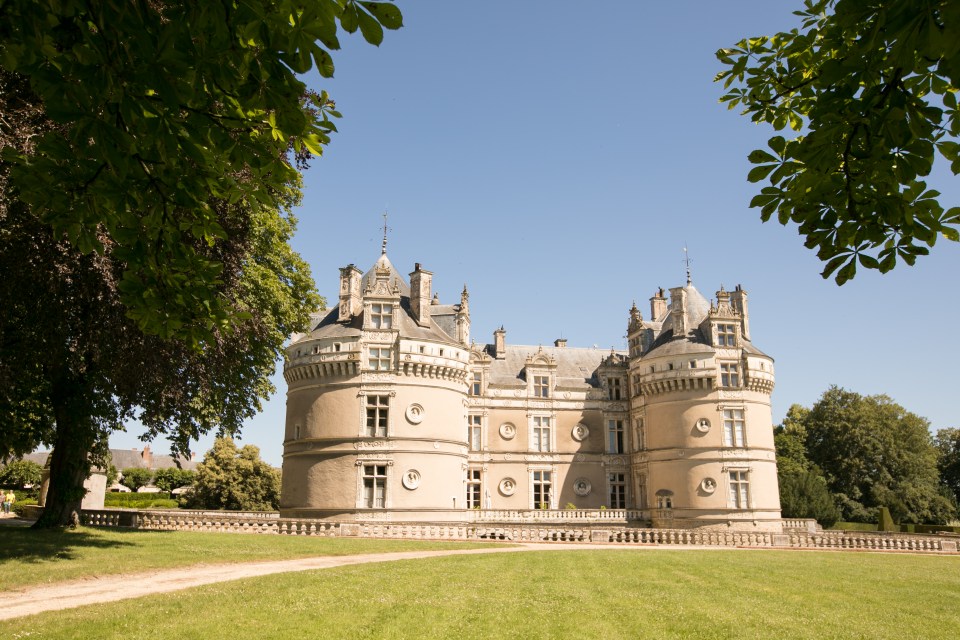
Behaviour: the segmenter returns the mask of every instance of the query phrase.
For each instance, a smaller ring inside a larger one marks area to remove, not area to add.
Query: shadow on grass
[[[52,560],[68,560],[75,559],[78,550],[85,548],[116,549],[135,547],[136,543],[116,539],[116,531],[112,532],[110,537],[101,536],[96,530],[80,528],[75,530],[63,529],[45,529],[39,530],[17,527],[0,527],[0,564],[13,560],[36,563]]]

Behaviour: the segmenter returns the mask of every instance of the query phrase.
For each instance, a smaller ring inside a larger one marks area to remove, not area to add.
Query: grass
[[[450,549],[480,547],[483,543],[437,542],[385,540],[194,532],[132,531],[80,527],[75,530],[52,530],[36,531],[25,528],[0,526],[0,592],[14,588],[112,574],[131,573],[201,564],[248,562],[262,560],[279,560],[311,556],[344,555],[437,548]]]
[[[231,639],[292,638],[523,638],[820,638],[955,638],[960,618],[955,595],[960,592],[960,557],[885,554],[762,551],[601,550],[536,552],[454,557],[346,567],[331,570],[277,575],[214,585],[133,601],[95,606],[10,621],[3,631],[15,638],[176,638],[184,640],[223,637],[227,628]]]

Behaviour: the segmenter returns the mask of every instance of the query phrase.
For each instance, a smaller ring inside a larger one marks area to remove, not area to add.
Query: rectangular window
[[[466,501],[468,509],[479,509],[482,505],[481,501],[482,497],[481,469],[468,469],[467,474],[467,496]]]
[[[371,304],[371,326],[376,329],[390,329],[392,325],[393,304]]]
[[[717,324],[717,330],[718,346],[723,347],[736,347],[736,332],[735,325],[731,324]]]
[[[646,448],[645,431],[645,426],[643,417],[636,420],[636,442],[635,446],[642,450]]]
[[[549,376],[534,376],[534,397],[549,398]]]
[[[739,368],[737,363],[720,363],[721,375],[721,386],[726,387],[740,387]]]
[[[482,392],[482,374],[478,372],[473,373],[472,381],[470,387],[470,396],[480,396]]]
[[[647,509],[646,482],[646,475],[638,475],[637,480],[637,488],[636,499],[637,507],[641,509]]]
[[[607,452],[617,454],[624,453],[624,429],[623,420],[608,420],[608,443]]]
[[[389,396],[366,396],[366,418],[365,435],[368,437],[385,437],[387,434]]]
[[[381,509],[385,507],[386,489],[386,465],[363,465],[363,508],[376,508]]]
[[[538,509],[547,509],[551,508],[551,489],[552,485],[551,472],[547,471],[533,471],[533,508]]]
[[[634,374],[632,378],[633,386],[633,394],[638,397],[641,393],[640,380],[640,374]]]
[[[551,450],[551,426],[549,417],[539,416],[533,416],[532,450],[537,451],[546,452]]]
[[[612,378],[608,380],[608,399],[613,400],[622,400],[622,386],[621,379],[617,378]]]
[[[372,370],[390,370],[392,361],[391,356],[391,350],[388,348],[369,348],[369,368]]]
[[[723,428],[724,446],[733,447],[741,447],[745,446],[745,436],[744,431],[745,427],[744,412],[742,409],[727,409],[723,411]]]
[[[749,505],[749,487],[747,471],[730,471],[729,474],[730,507],[737,509],[746,509]]]
[[[482,416],[478,415],[468,415],[468,440],[470,451],[480,451],[482,447]]]
[[[617,509],[622,509],[626,508],[626,485],[625,474],[621,473],[612,473],[608,475],[610,491],[610,508]]]

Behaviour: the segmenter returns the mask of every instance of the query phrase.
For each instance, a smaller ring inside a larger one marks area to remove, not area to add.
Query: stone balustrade
[[[811,528],[810,520],[784,520],[785,533],[712,529],[677,529],[636,527],[627,523],[642,521],[643,511],[618,509],[595,510],[531,510],[527,511],[477,510],[469,523],[393,522],[338,522],[280,517],[275,513],[250,513],[164,510],[146,511],[104,509],[82,511],[81,522],[87,526],[126,527],[148,530],[202,531],[257,534],[433,540],[599,543],[610,543],[627,545],[818,549],[892,551],[923,553],[958,553],[958,539],[950,536],[877,532],[823,531]]]
[[[805,531],[811,533],[816,533],[822,530],[822,529],[815,519],[807,519],[783,518],[782,523],[784,531]]]

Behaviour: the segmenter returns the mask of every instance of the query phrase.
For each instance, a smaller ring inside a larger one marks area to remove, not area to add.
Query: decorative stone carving
[[[505,440],[511,440],[515,437],[516,433],[516,427],[511,423],[503,423],[499,428],[499,433],[501,437]]]
[[[700,418],[694,425],[696,430],[701,433],[705,434],[710,431],[711,426],[709,420],[705,418]]]
[[[575,494],[582,497],[587,495],[591,492],[592,486],[588,480],[584,478],[579,478],[574,481],[573,487]]]
[[[500,481],[498,488],[501,494],[505,496],[511,496],[515,493],[516,489],[516,481],[512,478],[505,478]]]
[[[393,448],[389,441],[381,441],[359,441],[354,443],[354,448],[358,450],[365,449],[386,449]]]
[[[414,469],[410,469],[403,473],[402,484],[407,490],[415,490],[419,487],[421,480],[421,476],[418,470]]]
[[[707,477],[709,478],[704,478],[700,484],[700,490],[707,494],[712,494],[716,491],[717,487],[717,483],[715,479]]]
[[[572,430],[572,438],[578,442],[581,442],[586,439],[589,435],[589,428],[585,425],[579,422]]]
[[[720,400],[731,399],[743,399],[743,390],[733,390],[721,389],[718,391]]]
[[[424,408],[419,403],[412,403],[407,408],[405,414],[407,421],[415,425],[422,422],[424,414]]]

